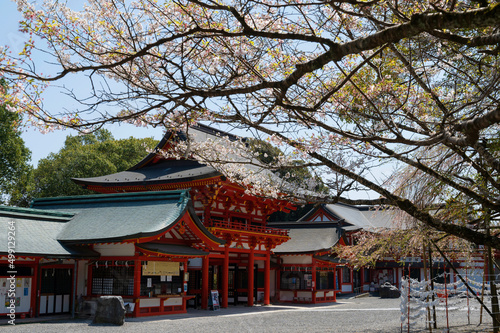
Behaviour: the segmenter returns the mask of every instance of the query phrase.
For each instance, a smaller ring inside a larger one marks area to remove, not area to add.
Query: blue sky
[[[35,167],[39,160],[45,157],[52,152],[58,152],[63,145],[67,135],[77,135],[76,131],[66,130],[62,130],[44,134],[40,133],[37,128],[24,128],[22,135],[26,145],[32,151],[32,157],[31,162]],[[0,45],[9,45],[12,51],[20,51],[26,38],[23,34],[18,31],[18,22],[21,18],[21,14],[17,12],[17,8],[16,4],[8,0],[0,0],[0,27],[2,32],[0,35]],[[152,137],[157,140],[161,139],[163,135],[163,129],[155,128],[136,127],[131,125],[123,124],[115,124],[107,127],[116,139],[132,137],[140,138],[147,137]],[[61,91],[52,91],[44,96],[44,102],[47,109],[51,111],[65,109],[72,110],[72,104],[76,105],[75,101],[69,100]],[[368,193],[362,192],[350,196],[354,198],[359,197],[366,197]],[[246,132],[239,133],[239,135],[247,136],[251,134]],[[43,67],[43,62],[39,62],[37,66]]]
[[[35,128],[24,128],[22,135],[26,145],[32,152],[32,158],[31,163],[36,166],[40,159],[46,157],[49,153],[58,151],[63,146],[66,136],[71,134],[76,135],[76,131],[64,130],[57,131],[46,134],[42,134]],[[20,13],[18,13],[16,4],[8,0],[1,0],[0,9],[0,27],[2,32],[0,35],[0,45],[9,45],[12,51],[19,52],[26,38],[23,34],[18,31],[18,22],[21,17]],[[163,129],[144,128],[140,128],[130,125],[121,124],[123,125],[111,125],[107,127],[116,139],[127,138],[131,136],[139,138],[146,137],[152,137],[155,139],[160,140],[163,134]],[[44,100],[48,109],[60,109],[64,107],[71,110],[71,102],[61,93],[57,91],[53,91],[45,95]]]

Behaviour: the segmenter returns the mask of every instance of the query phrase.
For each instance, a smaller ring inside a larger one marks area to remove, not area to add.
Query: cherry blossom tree
[[[1,99],[17,107],[10,111],[23,113],[27,121],[47,131],[62,126],[91,132],[111,122],[130,122],[140,126],[163,126],[169,130],[184,129],[200,121],[221,123],[270,142],[284,151],[285,155],[268,165],[257,165],[251,155],[234,159],[226,157],[239,152],[238,144],[227,143],[228,152],[191,143],[186,146],[191,156],[224,169],[229,177],[264,195],[282,195],[290,191],[256,179],[257,169],[311,167],[330,188],[329,194],[292,191],[306,201],[386,205],[396,207],[430,227],[472,242],[500,248],[500,240],[495,234],[487,235],[481,222],[486,217],[495,218],[500,213],[499,152],[499,81],[500,5],[495,1],[429,0],[355,0],[333,1],[270,0],[242,1],[236,0],[112,1],[90,0],[81,8],[72,8],[61,1],[45,1],[42,5],[16,0],[25,19],[19,25],[29,38],[21,54],[11,55],[6,47],[0,53],[0,72],[16,90]],[[66,85],[66,93],[82,103],[78,110],[48,110],[43,104],[43,91],[48,84]],[[352,200],[349,195],[352,190],[377,192],[377,199]],[[416,199],[431,193],[432,205],[441,204],[443,208],[438,215]],[[71,87],[71,81],[88,82],[88,94]],[[47,64],[42,75],[36,54],[42,51]],[[417,181],[425,185],[416,194],[409,185]],[[225,167],[251,163],[254,168]],[[379,168],[389,163],[395,170]]]

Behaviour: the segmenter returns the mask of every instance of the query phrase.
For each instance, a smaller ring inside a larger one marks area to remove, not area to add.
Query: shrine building
[[[96,195],[34,199],[30,209],[2,208],[0,215],[2,226],[8,227],[9,220],[15,222],[18,234],[22,234],[16,254],[17,267],[22,270],[19,293],[24,293],[25,283],[30,299],[19,300],[24,314],[33,316],[68,312],[82,302],[91,302],[103,295],[121,295],[133,317],[185,312],[188,306],[205,309],[240,304],[251,306],[257,303],[267,305],[274,301],[285,301],[290,297],[279,289],[289,289],[287,273],[293,260],[273,252],[279,246],[293,239],[295,251],[306,250],[308,259],[296,268],[309,274],[306,283],[301,286],[309,292],[309,297],[295,296],[291,300],[312,303],[335,300],[334,277],[336,262],[320,259],[321,255],[328,254],[341,236],[337,228],[323,247],[311,251],[300,235],[281,227],[269,227],[267,217],[277,211],[288,212],[296,207],[287,200],[263,198],[246,193],[244,188],[227,180],[223,175],[211,167],[187,159],[167,159],[156,153],[152,153],[127,171],[101,177],[73,180],[79,185],[102,194]],[[189,129],[199,140],[216,139],[221,133],[203,125]],[[178,140],[185,140],[183,134],[167,133],[157,148],[168,149]],[[0,248],[1,262],[8,263],[8,249]],[[8,272],[0,272],[0,277],[7,282]],[[46,237],[36,237],[34,233],[42,231]],[[319,282],[329,278],[331,282]]]
[[[257,303],[267,305],[273,302],[308,303],[336,302],[336,294],[368,291],[374,280],[382,277],[395,284],[403,273],[402,267],[386,263],[372,269],[353,270],[349,265],[335,257],[334,246],[352,243],[352,233],[375,226],[381,227],[391,222],[392,216],[384,212],[339,204],[317,206],[296,222],[269,222],[267,217],[276,212],[288,213],[296,208],[295,203],[284,199],[272,199],[249,194],[244,187],[232,182],[212,167],[187,159],[165,158],[162,154],[151,153],[136,165],[126,171],[94,178],[72,179],[80,186],[101,194],[80,196],[35,199],[30,208],[0,207],[0,265],[0,288],[15,285],[17,314],[35,316],[80,311],[82,305],[95,303],[98,297],[106,295],[122,295],[130,316],[138,317],[186,312],[188,307],[207,309],[243,304],[251,306]],[[237,141],[235,136],[201,125],[189,128],[196,140],[218,139],[221,135]],[[157,146],[158,150],[169,150],[180,140],[187,140],[183,133],[167,133]],[[8,245],[8,235],[14,228],[16,237],[15,252]],[[9,313],[6,303],[0,305],[0,313]],[[15,280],[10,279],[15,269]]]

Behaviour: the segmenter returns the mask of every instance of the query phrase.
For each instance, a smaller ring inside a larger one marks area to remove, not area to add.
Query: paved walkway
[[[360,298],[339,298],[337,303],[332,303],[312,305],[299,305],[285,304],[249,307],[243,306],[230,307],[216,311],[189,309],[187,314],[136,318],[127,318],[125,325],[119,327],[107,325],[92,325],[90,319],[48,318],[52,321],[29,323],[30,319],[16,320],[16,326],[0,326],[0,331],[12,332],[121,332],[145,333],[156,332],[215,332],[234,332],[238,333],[247,332],[275,332],[279,333],[302,332],[312,333],[317,332],[370,332],[374,333],[391,332],[401,332],[399,299],[383,299],[376,297],[362,297]],[[491,322],[487,317],[483,315],[483,325],[477,326],[479,322],[478,311],[470,318],[472,324],[468,324],[468,315],[462,311],[450,313],[449,319],[450,325],[450,332],[490,332]],[[441,312],[438,316],[438,329],[432,332],[443,332],[446,327],[446,321]],[[411,332],[425,332],[426,328],[423,322],[412,327]]]

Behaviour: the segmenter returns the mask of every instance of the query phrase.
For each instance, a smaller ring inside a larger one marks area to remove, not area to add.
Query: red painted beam
[[[269,305],[270,303],[270,250],[267,250],[266,255],[264,271],[264,305]]]
[[[203,259],[202,266],[202,285],[201,304],[201,308],[207,310],[208,308],[209,285],[209,256],[205,256]]]
[[[247,299],[248,297],[247,305],[250,307],[254,305],[254,301],[253,297],[254,291],[254,249],[252,246],[249,256],[247,271],[248,273],[248,286]]]

